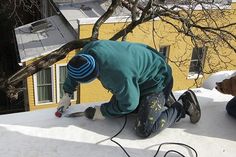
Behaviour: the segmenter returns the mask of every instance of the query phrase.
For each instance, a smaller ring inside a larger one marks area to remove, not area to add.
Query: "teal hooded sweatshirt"
[[[110,102],[102,104],[101,109],[103,116],[110,117],[116,117],[124,115],[129,113],[135,110],[139,104],[140,97],[148,94],[161,92],[165,88],[172,78],[171,68],[165,61],[164,57],[154,49],[146,45],[138,43],[133,43],[121,41],[99,40],[97,41],[93,41],[87,44],[79,53],[92,55],[95,59],[99,69],[99,74],[98,78],[103,86],[113,94],[113,98]],[[70,93],[74,93],[77,83],[72,78],[67,77],[63,87],[65,92]]]

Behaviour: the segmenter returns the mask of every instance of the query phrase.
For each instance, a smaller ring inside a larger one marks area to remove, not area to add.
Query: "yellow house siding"
[[[134,29],[133,33],[130,33],[127,37],[127,41],[138,42],[144,43],[149,45],[155,48],[159,49],[159,46],[164,45],[170,45],[170,56],[168,57],[172,58],[176,57],[176,54],[179,55],[182,53],[186,52],[186,44],[182,44],[178,45],[178,43],[182,43],[181,42],[182,38],[178,39],[177,40],[174,34],[170,35],[165,32],[171,31],[171,27],[167,26],[164,26],[164,24],[156,21],[155,25],[157,25],[156,28],[157,33],[163,35],[159,38],[155,38],[153,41],[152,32],[152,27],[153,23],[151,22],[145,22],[147,23],[141,25],[135,29]],[[107,37],[104,39],[109,39],[109,37],[111,37],[114,32],[117,32],[118,28],[122,28],[124,24],[123,23],[120,23],[116,24],[105,24],[101,27],[99,36],[101,40],[105,37],[103,36]],[[173,73],[174,77],[181,80],[186,79],[187,72],[185,69],[185,72],[181,72],[177,67],[170,62],[169,62],[171,66],[173,69]],[[80,38],[90,37],[89,31],[90,33],[93,25],[82,25],[80,28],[80,34],[81,34]],[[192,81],[193,80],[187,80],[190,83],[188,84],[184,83],[182,84],[185,86],[178,84],[174,87],[177,89],[181,87],[178,86],[182,86],[182,88],[186,88],[186,84],[189,88],[189,85],[191,85]],[[173,28],[171,32],[174,32]],[[108,37],[109,33],[111,33],[110,36],[109,35]],[[106,30],[108,30],[108,34]],[[154,43],[155,40],[155,45]],[[190,54],[189,55],[191,58]]]
[[[102,86],[100,82],[101,81],[96,80],[92,82],[87,84],[81,84],[80,87],[80,99],[81,103],[94,102],[101,102],[110,100],[111,94],[109,91],[102,87]]]
[[[34,105],[34,94],[33,90],[34,92],[33,83],[33,77],[31,76],[27,78],[27,90],[28,96],[29,110],[32,110]]]
[[[168,62],[172,68],[174,80],[174,86],[173,90],[179,90],[188,88],[195,87],[195,80],[187,78],[189,71],[190,60],[191,60],[193,46],[189,37],[184,36],[177,33],[175,29],[171,26],[163,22],[157,20],[154,22],[147,22],[136,27],[126,38],[127,41],[144,43],[149,45],[158,50],[161,46],[166,45],[170,45],[169,56],[169,60]],[[77,102],[72,103],[76,103],[101,102],[110,100],[111,95],[101,84],[98,80],[92,82],[87,84],[81,84],[78,89],[77,93],[78,97]],[[67,64],[69,61],[75,54],[77,50],[69,53],[64,59],[57,62],[54,66],[55,75],[54,78],[54,84],[55,103],[50,104],[46,105],[35,105],[34,84],[33,77],[27,77],[28,93],[28,97],[30,110],[32,110],[51,107],[55,107],[58,102],[56,92],[56,65]],[[234,64],[236,64],[236,54],[229,49],[221,48],[220,47],[219,52],[224,55],[228,55],[231,60],[232,65],[226,67],[220,62],[218,57],[212,53],[212,49],[208,49],[205,61],[204,69],[207,73],[210,69],[209,63],[213,65],[217,68],[223,70],[228,70],[235,69]],[[119,22],[117,23],[106,23],[101,26],[99,30],[99,39],[107,39],[111,38],[114,34],[123,28],[128,24]],[[87,38],[91,37],[92,33],[93,25],[91,24],[81,24],[78,30],[79,30],[78,34],[80,39]],[[197,80],[197,84],[200,85],[210,74],[204,74],[203,77]],[[230,15],[231,21],[236,22],[236,16]],[[174,62],[180,58],[186,61],[180,63]],[[233,12],[236,7],[236,3],[233,3],[231,12]],[[231,41],[236,45],[235,40]],[[152,30],[154,25],[155,31]],[[219,18],[218,22],[222,22]],[[179,23],[172,20],[172,22]],[[28,65],[31,62],[27,62]],[[231,30],[235,32],[236,30]],[[155,36],[153,39],[153,35]]]
[[[202,81],[209,77],[206,74],[202,77],[195,81],[194,79],[188,79],[189,67],[192,55],[193,46],[189,37],[187,37],[176,32],[176,30],[171,26],[157,20],[154,24],[156,33],[153,39],[153,22],[147,22],[141,25],[134,29],[132,33],[129,33],[126,39],[128,41],[145,43],[155,48],[159,49],[160,46],[165,45],[170,45],[169,58],[170,58],[169,63],[172,68],[174,80],[174,85],[173,90],[180,90],[193,87],[196,87],[196,82],[198,86],[201,85]],[[92,102],[98,100],[97,96],[95,99],[89,97],[86,93],[95,89],[104,93],[105,95],[99,94],[99,98],[103,96],[105,101],[110,95],[106,93],[101,85],[97,83],[92,83],[88,86],[81,87],[81,102]],[[99,34],[99,39],[109,39],[113,34],[119,30],[124,27],[125,23],[111,23],[107,24],[103,24],[100,29]],[[86,38],[91,36],[91,32],[94,25],[80,25],[80,38]],[[182,63],[173,63],[181,57],[186,62]],[[208,49],[206,59],[212,57],[210,48]],[[221,68],[221,70],[227,70],[233,69],[236,67],[230,66],[225,69]],[[233,53],[230,49],[232,58],[235,58],[234,61],[236,61],[235,53]],[[205,62],[204,71],[208,71],[208,66]],[[221,63],[218,64],[221,65]]]

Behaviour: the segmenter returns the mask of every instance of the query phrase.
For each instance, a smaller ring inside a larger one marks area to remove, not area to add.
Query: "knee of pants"
[[[226,106],[226,111],[227,111],[229,115],[236,117],[236,97],[234,97],[234,98],[230,100]]]
[[[147,130],[147,129],[143,127],[140,127],[136,128],[135,132],[136,130],[136,134],[138,137],[145,138],[146,138],[151,135],[151,130]]]
[[[135,129],[136,133],[136,135],[142,138],[146,138],[148,137],[153,133],[157,134],[161,132],[162,129],[163,131],[164,126],[163,128],[164,124],[163,126],[159,125],[154,125],[153,127],[149,128],[142,127],[138,127]],[[156,122],[155,124],[157,124]]]

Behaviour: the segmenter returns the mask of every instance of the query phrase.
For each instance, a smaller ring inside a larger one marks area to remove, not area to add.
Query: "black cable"
[[[126,125],[127,121],[127,116],[125,116],[125,121],[121,129],[120,130],[120,131],[110,138],[110,140],[119,146],[125,153],[128,157],[130,157],[130,156],[124,148],[117,142],[112,139],[114,138],[120,134],[123,130]]]
[[[181,143],[169,142],[165,142],[167,143],[161,143],[157,150],[155,155],[153,156],[155,157],[156,157],[156,156],[160,150],[161,146],[166,145],[178,145],[187,147],[194,151],[194,152],[196,156],[197,157],[198,157],[197,151],[195,149],[188,145]],[[184,155],[174,150],[170,150],[166,152],[164,156],[165,157],[168,153],[173,152],[177,153],[183,157],[186,157]]]
[[[188,145],[183,143],[167,142],[165,143],[161,143],[158,148],[154,156],[152,157],[156,157],[159,152],[161,148],[161,146],[166,145],[178,145],[186,147],[192,150],[193,150],[194,154],[195,152],[196,157],[198,157],[197,151],[195,149]],[[127,114],[125,117],[125,121],[122,127],[115,135],[110,138],[110,140],[119,146],[124,152],[127,156],[127,157],[131,157],[130,156],[127,151],[123,148],[123,146],[114,140],[112,139],[114,138],[120,134],[122,132],[126,125],[127,121]],[[168,150],[164,155],[163,157],[166,157],[169,153],[173,153],[173,152],[183,157],[187,157],[186,156],[179,152],[175,150]]]
[[[180,155],[180,156],[185,157],[183,154],[177,151],[173,150],[168,150],[164,155],[164,157],[165,157],[169,154],[167,153],[173,152]]]

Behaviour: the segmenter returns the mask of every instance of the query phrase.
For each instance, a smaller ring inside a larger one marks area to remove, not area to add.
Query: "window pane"
[[[59,83],[60,93],[60,97],[61,99],[64,94],[63,85],[63,84],[65,80],[67,73],[66,66],[60,66],[59,69],[59,76],[60,74],[59,79]]]
[[[38,98],[38,102],[41,103],[52,102],[52,85],[51,72],[51,68],[46,68],[48,69],[41,70],[41,71],[37,73],[37,86]]]
[[[47,86],[38,87],[38,101],[42,103],[51,102],[52,102],[52,89],[51,85],[47,85]]]
[[[59,68],[60,72],[59,70],[60,76],[59,81],[61,82],[59,83],[64,83],[65,79],[67,75],[67,71],[66,66],[60,66]]]
[[[60,66],[59,69],[59,88],[60,92],[59,95],[60,93],[60,97],[61,99],[64,94],[63,85],[67,75],[67,70],[66,66]],[[74,95],[73,93],[72,99],[74,99]]]
[[[199,73],[201,72],[201,62],[197,60],[198,61],[192,61],[190,65],[190,71],[189,69],[190,72]]]
[[[167,47],[161,47],[160,49],[160,53],[164,54],[162,55],[166,57]]]
[[[159,52],[166,58],[166,62],[167,62],[169,55],[169,50],[170,46],[160,46],[160,48]]]
[[[204,63],[204,59],[206,52],[206,48],[204,47],[197,47],[193,48],[191,60],[189,70],[189,74],[202,74],[202,70]]]
[[[41,71],[37,73],[37,83],[38,85],[51,84],[51,69],[49,68],[42,70]]]

